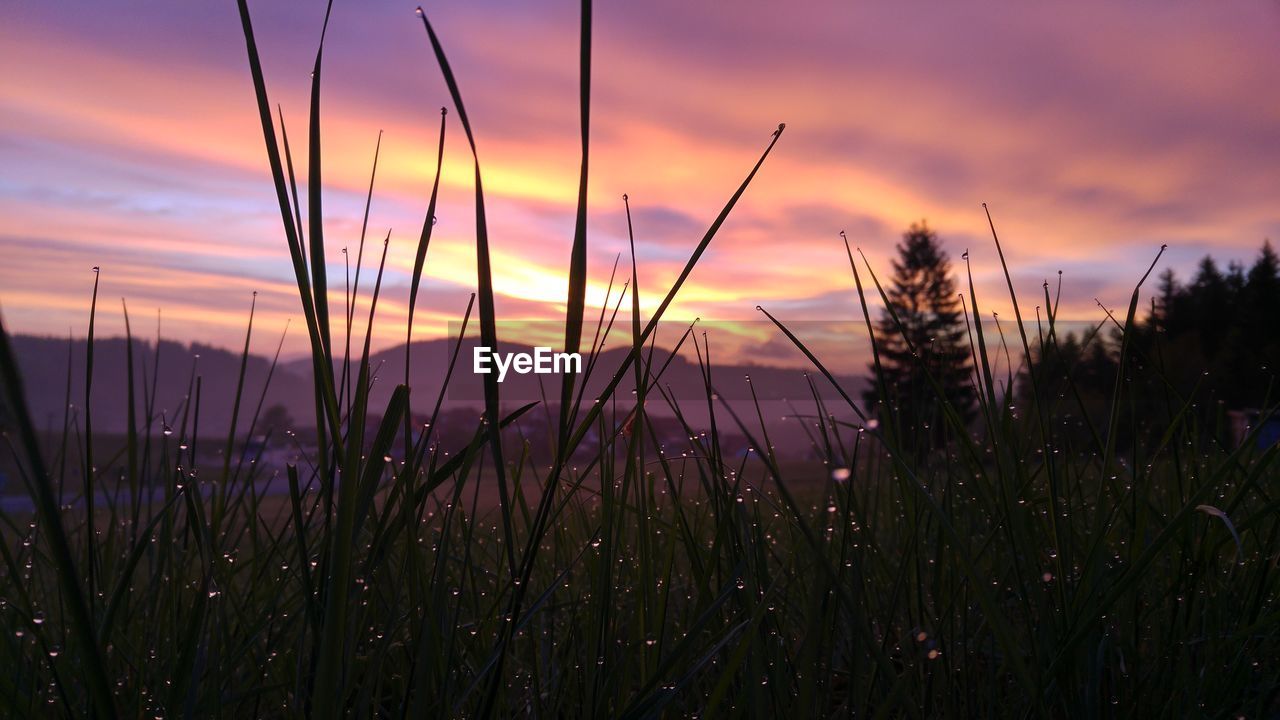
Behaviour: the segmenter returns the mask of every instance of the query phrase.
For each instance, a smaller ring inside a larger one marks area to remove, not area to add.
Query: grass
[[[967,288],[981,419],[971,428],[947,407],[946,445],[928,454],[898,452],[900,434],[917,430],[918,419],[884,409],[877,418],[841,390],[846,407],[829,407],[813,392],[810,438],[826,469],[820,474],[779,461],[762,413],[742,418],[714,389],[734,381],[717,375],[708,336],[685,332],[704,373],[706,426],[685,425],[687,446],[660,447],[650,413],[658,406],[683,421],[689,410],[667,391],[651,356],[656,325],[778,141],[782,125],[710,227],[651,318],[641,318],[634,235],[629,283],[631,352],[598,398],[586,402],[566,380],[558,407],[545,413],[556,447],[551,466],[534,463],[519,429],[539,414],[504,406],[496,382],[486,385],[486,417],[460,447],[442,447],[433,435],[442,402],[398,387],[387,407],[369,408],[369,343],[384,266],[377,267],[362,346],[352,314],[364,252],[343,315],[346,343],[331,338],[320,204],[319,51],[310,106],[306,231],[282,114],[279,142],[246,4],[239,5],[269,164],[312,350],[317,452],[303,465],[286,467],[288,498],[266,497],[254,482],[270,471],[249,454],[261,406],[242,374],[235,392],[238,419],[224,438],[200,435],[200,404],[202,380],[196,375],[178,416],[161,420],[154,391],[129,361],[129,430],[116,456],[97,457],[87,403],[51,450],[34,429],[7,335],[0,332],[0,379],[10,417],[4,436],[35,505],[32,517],[4,516],[0,589],[0,714],[8,716],[540,716],[698,717],[933,716],[1273,716],[1280,711],[1275,657],[1280,657],[1276,448],[1225,447],[1198,432],[1171,386],[1168,415],[1138,419],[1158,442],[1122,449],[1116,441],[1133,380],[1119,374],[1106,417],[1082,437],[1064,418],[1073,395],[1038,387],[1017,409],[1005,392],[1015,378],[994,376],[976,291]],[[480,159],[456,79],[435,29],[421,16],[475,166],[478,318],[484,340],[497,340]],[[583,2],[582,163],[566,318],[567,345],[584,340],[590,4]],[[1057,304],[1046,295],[1030,334],[1010,284],[1025,357],[1052,358]],[[880,281],[845,242],[855,290],[870,334],[869,288],[883,296]],[[428,255],[437,191],[433,188],[411,279],[415,292]],[[784,321],[761,309],[827,381],[836,380]],[[747,436],[755,451],[740,459],[724,452],[719,437],[729,431]],[[1122,325],[1134,328],[1140,281]],[[590,354],[613,323],[602,314]],[[407,418],[429,407],[431,421],[417,428]],[[222,448],[212,466],[197,448]]]

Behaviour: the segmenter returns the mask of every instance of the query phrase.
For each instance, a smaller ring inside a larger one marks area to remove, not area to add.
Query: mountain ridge
[[[223,433],[230,424],[242,353],[199,343],[160,342],[158,366],[154,340],[133,340],[135,399],[139,418],[145,418],[145,400],[154,392],[155,421],[175,424],[196,405],[187,397],[194,394],[199,378],[199,418],[202,429]],[[15,335],[10,338],[25,385],[28,407],[38,428],[60,431],[69,400],[70,417],[83,423],[86,341],[35,335]],[[813,408],[809,379],[823,401],[844,402],[820,373],[755,363],[712,364],[711,382],[720,399],[733,405],[751,403],[752,390],[763,405],[784,404]],[[244,392],[238,421],[243,429],[261,398],[263,409],[278,405],[304,426],[314,413],[310,358],[280,361],[272,371],[269,356],[250,353],[245,366]],[[128,371],[124,337],[95,338],[91,410],[94,427],[119,433],[127,427]],[[693,421],[706,414],[705,384],[697,362],[657,347],[653,350],[651,372],[662,371],[659,384]],[[427,413],[438,395],[457,341],[443,338],[413,342],[409,378],[415,413]],[[372,408],[384,406],[395,386],[405,382],[404,343],[370,354]],[[479,407],[483,402],[483,377],[472,372],[471,341],[464,341],[445,398],[445,407]],[[560,377],[509,373],[501,386],[503,405],[546,399],[558,402]],[[583,353],[584,370],[590,368],[583,399],[585,404],[601,392],[630,352],[629,345],[603,349],[593,360]],[[857,397],[868,384],[863,376],[836,376],[851,396]],[[651,412],[670,413],[661,395],[654,391],[649,402]],[[619,387],[617,398],[631,395],[633,382],[629,368]],[[499,352],[530,352],[531,346],[501,342]],[[335,375],[341,377],[342,362],[335,360]],[[360,359],[352,358],[352,382]],[[263,394],[268,372],[272,379]]]

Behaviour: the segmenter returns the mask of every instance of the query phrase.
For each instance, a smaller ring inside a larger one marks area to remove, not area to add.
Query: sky
[[[669,311],[671,319],[756,320],[758,304],[787,321],[858,320],[860,313],[839,230],[887,280],[895,244],[911,221],[927,218],[957,265],[967,249],[984,311],[1013,315],[981,203],[989,203],[1022,304],[1033,307],[1062,270],[1062,317],[1084,322],[1103,316],[1096,303],[1121,308],[1162,243],[1170,247],[1160,264],[1186,277],[1203,254],[1249,263],[1265,238],[1279,238],[1280,6],[1272,3],[863,3],[687,2],[597,3],[593,47],[588,314],[598,314],[616,257],[629,264],[622,194],[632,200],[643,307],[651,310],[782,121],[787,131]],[[306,336],[266,157],[235,3],[63,3],[0,2],[0,310],[10,331],[66,336],[86,332],[94,265],[101,268],[97,333],[123,333],[122,297],[139,333],[153,333],[158,311],[166,339],[240,345],[256,291],[255,350],[271,352],[291,318],[285,353],[304,351]],[[447,1],[425,6],[452,62],[476,135],[486,193],[500,319],[563,317],[578,170],[578,4],[567,0]],[[375,143],[383,132],[366,249],[367,268],[392,233],[374,348],[403,341],[410,271],[434,172],[440,107],[451,104],[413,4],[337,0],[326,43],[322,108],[326,243],[336,306],[343,304],[344,246],[355,255]],[[438,223],[427,261],[414,337],[439,337],[460,317],[476,284],[472,166],[461,128],[450,106]],[[324,12],[323,2],[253,2],[251,8],[271,99],[281,105],[296,157],[305,143],[309,76]]]

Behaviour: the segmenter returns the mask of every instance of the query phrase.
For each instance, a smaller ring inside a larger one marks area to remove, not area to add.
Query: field
[[[764,413],[743,414],[718,399],[715,362],[702,362],[706,391],[680,445],[657,443],[653,417],[690,418],[689,401],[667,395],[648,340],[664,312],[785,131],[781,125],[696,246],[676,284],[658,291],[643,284],[633,257],[619,315],[585,320],[587,157],[570,266],[566,345],[590,357],[608,329],[632,346],[621,366],[590,368],[611,380],[599,397],[584,397],[572,378],[549,403],[509,406],[492,376],[485,379],[485,417],[454,446],[439,442],[439,400],[398,388],[386,407],[370,407],[369,328],[376,322],[383,267],[362,286],[373,307],[367,319],[330,305],[318,185],[309,181],[300,200],[290,148],[267,96],[247,7],[240,3],[250,65],[285,237],[310,340],[315,382],[314,452],[278,475],[288,492],[268,497],[257,486],[273,469],[257,460],[261,399],[238,387],[206,387],[195,376],[180,415],[161,420],[142,366],[122,378],[93,378],[91,350],[85,383],[127,383],[130,433],[106,439],[94,435],[86,397],[81,422],[52,437],[36,430],[23,397],[62,389],[24,386],[6,334],[0,345],[6,447],[34,510],[2,515],[0,586],[0,715],[15,717],[824,717],[1273,717],[1280,713],[1280,524],[1277,446],[1259,446],[1256,429],[1232,443],[1194,422],[1193,399],[1167,388],[1167,414],[1129,414],[1140,378],[1160,383],[1160,364],[1130,343],[1149,269],[1138,267],[1128,312],[1099,323],[1115,332],[1120,372],[1101,414],[1079,412],[1070,371],[1052,383],[1031,372],[1031,395],[1014,401],[1016,362],[991,370],[1008,345],[1030,362],[1056,353],[1055,302],[1048,296],[1023,303],[1008,339],[988,337],[981,322],[969,323],[978,419],[966,423],[920,357],[942,413],[932,420],[864,404],[852,389],[833,405],[815,391],[807,406],[814,463],[779,460]],[[478,293],[466,319],[498,345],[480,167],[476,159]],[[882,282],[849,246],[849,281],[869,333]],[[215,437],[200,429],[200,398],[234,393],[236,410],[230,432]],[[441,40],[421,17],[473,152],[477,146]],[[813,383],[839,382],[787,325],[762,310],[811,366]],[[542,423],[554,444],[549,464],[520,435],[526,423]],[[640,292],[664,298],[656,314],[641,317]],[[319,137],[307,142],[309,171],[320,177]],[[726,436],[746,437],[752,451],[740,454],[723,448]],[[590,14],[582,25],[583,73],[589,73]],[[971,281],[963,294],[973,318],[984,316]],[[707,359],[706,341],[693,329],[682,340]],[[414,293],[432,232],[423,226]],[[319,58],[311,112],[318,112]]]

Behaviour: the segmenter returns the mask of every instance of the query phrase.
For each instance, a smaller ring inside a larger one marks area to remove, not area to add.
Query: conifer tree
[[[896,417],[900,422],[901,441],[905,447],[922,448],[941,440],[945,425],[943,407],[926,371],[941,385],[946,398],[965,421],[972,419],[975,395],[971,379],[972,367],[963,311],[955,280],[950,273],[950,261],[935,232],[923,221],[910,226],[897,247],[898,257],[893,263],[893,278],[885,293],[898,323],[886,309],[877,324],[876,335],[885,382],[887,397],[881,399],[877,388],[868,392],[866,400],[882,419]]]

